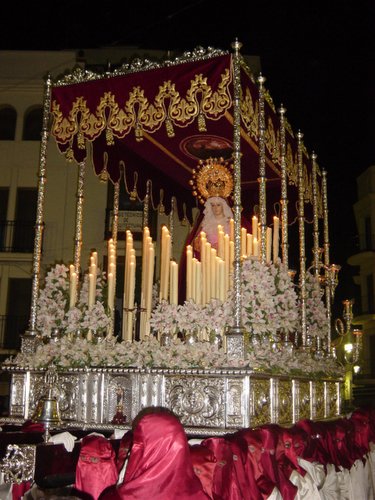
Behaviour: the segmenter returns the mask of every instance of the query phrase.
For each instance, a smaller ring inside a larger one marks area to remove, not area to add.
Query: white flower
[[[97,267],[96,288],[96,303],[90,311],[88,308],[88,273],[84,276],[79,295],[79,299],[75,307],[69,310],[69,294],[70,290],[69,275],[69,268],[62,264],[56,264],[47,273],[45,279],[44,287],[40,290],[37,302],[36,313],[37,317],[36,322],[38,330],[43,337],[50,336],[52,328],[59,328],[62,333],[73,333],[78,330],[85,331],[91,330],[98,333],[106,330],[112,318],[104,305],[107,295],[105,274]]]
[[[308,331],[308,335],[314,336],[326,339],[328,326],[327,311],[322,299],[323,293],[319,282],[319,278],[307,271],[306,276],[306,323]]]

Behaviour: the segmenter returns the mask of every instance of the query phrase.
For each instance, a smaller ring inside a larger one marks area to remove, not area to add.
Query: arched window
[[[34,107],[29,109],[25,114],[23,131],[23,135],[22,139],[24,140],[39,141],[41,138],[43,109],[40,105],[40,107]]]
[[[15,140],[15,135],[16,125],[17,113],[15,109],[11,106],[7,105],[0,106],[0,140]]]

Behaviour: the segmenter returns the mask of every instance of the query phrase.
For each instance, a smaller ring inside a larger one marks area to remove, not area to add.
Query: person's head
[[[137,426],[142,418],[146,415],[151,414],[164,414],[171,415],[178,419],[178,416],[174,414],[171,410],[165,407],[161,406],[148,406],[150,407],[146,407],[139,411],[139,412],[134,419],[132,423],[132,430],[134,431]]]
[[[225,199],[220,197],[214,196],[216,197],[211,197],[206,200],[205,205],[204,213],[205,217],[212,218],[221,218],[225,217],[228,218],[232,218],[233,214],[231,209]]]

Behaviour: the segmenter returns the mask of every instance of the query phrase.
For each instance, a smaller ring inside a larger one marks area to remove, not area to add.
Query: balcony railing
[[[4,221],[0,221],[0,252],[8,252],[33,253],[35,232],[35,222],[27,221]]]
[[[21,340],[20,335],[24,333],[27,329],[28,325],[29,316],[0,315],[0,348],[5,349],[14,349],[19,350],[21,345]]]

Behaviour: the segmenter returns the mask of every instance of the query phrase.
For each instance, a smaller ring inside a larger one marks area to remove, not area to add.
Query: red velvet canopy
[[[154,207],[162,203],[168,213],[173,195],[176,199],[181,219],[196,203],[189,182],[199,160],[214,157],[230,158],[233,150],[233,55],[214,52],[203,57],[194,57],[155,68],[113,73],[104,77],[83,78],[79,83],[59,82],[52,87],[51,111],[53,118],[52,132],[62,153],[79,163],[90,155],[96,175],[109,177],[114,184],[119,181],[123,169],[127,192],[134,192],[140,200],[144,199],[147,180],[151,180],[151,194]],[[246,64],[241,65],[241,156],[242,202],[245,212],[258,203],[259,160],[258,155],[258,88]],[[270,218],[280,197],[280,119],[269,96],[265,102],[267,202],[267,213]],[[289,208],[293,211],[297,197],[297,143],[289,126],[286,133]],[[311,161],[306,152],[304,158],[306,202],[311,204]]]

